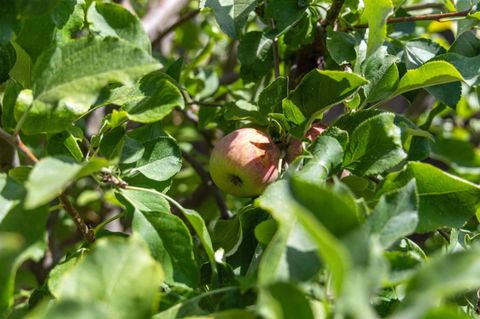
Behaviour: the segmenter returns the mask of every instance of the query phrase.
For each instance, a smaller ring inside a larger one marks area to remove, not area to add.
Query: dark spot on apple
[[[230,177],[230,181],[236,186],[241,186],[243,185],[243,181],[242,180],[239,176],[231,174]]]

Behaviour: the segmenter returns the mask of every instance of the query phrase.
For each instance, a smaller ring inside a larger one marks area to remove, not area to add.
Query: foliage
[[[0,318],[306,318],[422,318],[426,319],[475,318],[480,312],[480,103],[479,87],[480,51],[478,0],[214,0],[192,1],[176,13],[178,21],[170,27],[160,20],[159,33],[147,33],[145,26],[162,1],[44,0],[3,0],[0,13]],[[220,137],[242,127],[254,127],[269,134],[284,154],[280,177],[257,198],[241,199],[221,192],[212,182],[207,170],[210,151]],[[312,141],[304,137],[314,122],[328,127]],[[295,143],[301,144],[299,157],[287,163],[287,154]]]

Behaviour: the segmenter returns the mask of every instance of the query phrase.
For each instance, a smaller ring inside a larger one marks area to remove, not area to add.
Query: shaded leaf
[[[379,242],[383,247],[387,248],[402,237],[413,233],[417,227],[418,221],[418,195],[416,189],[416,184],[413,179],[405,186],[382,196],[368,220],[370,228],[370,232],[379,236]]]
[[[337,71],[322,71],[315,69],[308,73],[302,80],[295,90],[291,92],[289,99],[301,110],[305,117],[309,118],[316,113],[324,110],[328,107],[341,102],[351,95],[361,86],[367,83],[367,80],[353,73]]]
[[[114,104],[121,105],[123,110],[126,111],[130,120],[141,123],[151,123],[159,121],[171,113],[175,107],[179,107],[183,109],[185,104],[180,90],[170,77],[161,72],[157,71],[146,75],[133,87],[121,87],[114,90],[108,102]]]
[[[362,122],[352,133],[349,143],[345,152],[344,166],[353,172],[358,175],[372,175],[384,172],[389,169],[400,163],[407,155],[402,148],[400,128],[394,124],[395,115],[391,113],[382,113]]]
[[[282,225],[288,226],[297,218],[308,234],[312,238],[312,242],[316,245],[317,253],[332,273],[334,290],[338,293],[341,289],[350,267],[350,260],[346,250],[342,245],[316,218],[312,213],[295,200],[294,196],[291,192],[287,181],[281,180],[270,185],[265,191],[257,200],[257,204],[264,209],[270,212],[279,223],[281,229]]]
[[[147,249],[135,238],[126,239],[122,238],[98,239],[91,252],[86,256],[70,271],[61,278],[59,285],[52,293],[59,301],[73,299],[79,302],[88,302],[106,307],[113,312],[116,318],[144,318],[153,315],[154,302],[157,298],[158,286],[163,282],[163,273],[161,268],[148,253]]]
[[[247,21],[248,16],[255,8],[258,0],[201,0],[201,7],[209,7],[213,9],[217,22],[225,33],[234,39],[239,39],[242,33],[242,29]]]
[[[113,3],[94,3],[89,8],[87,14],[87,19],[90,25],[89,28],[98,34],[103,37],[116,37],[123,39],[148,52],[152,51],[150,41],[138,18],[129,11],[120,5]]]
[[[419,223],[417,227],[417,232],[425,232],[434,230],[440,227],[461,227],[470,218],[475,215],[476,209],[480,203],[480,188],[479,186],[457,177],[444,172],[439,169],[427,164],[414,162],[409,162],[405,170],[399,173],[395,173],[391,174],[387,177],[379,191],[379,195],[393,190],[406,184],[410,179],[415,178],[419,196]]]
[[[61,193],[66,186],[77,179],[91,174],[98,171],[107,164],[103,159],[95,158],[85,163],[76,163],[73,159],[66,157],[48,157],[39,161],[34,167],[30,174],[26,184],[27,194],[25,201],[25,207],[31,209],[47,203],[61,194]]]

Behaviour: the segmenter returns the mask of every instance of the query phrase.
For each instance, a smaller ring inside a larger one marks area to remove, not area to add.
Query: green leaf
[[[308,234],[316,246],[318,255],[326,265],[332,274],[334,291],[338,293],[342,288],[350,266],[350,261],[348,253],[345,248],[316,218],[313,213],[297,202],[289,187],[288,181],[282,180],[270,185],[265,191],[257,200],[257,204],[264,209],[270,212],[279,224],[289,228],[293,221],[297,218]]]
[[[8,258],[9,262],[0,259],[0,268],[5,267],[9,269],[9,271],[0,275],[0,314],[4,313],[13,305],[14,297],[15,277],[18,269],[23,262],[31,258],[37,260],[44,256],[46,224],[48,216],[48,210],[46,206],[41,207],[31,210],[25,210],[19,202],[23,200],[25,192],[23,187],[4,175],[0,173],[0,235],[5,234],[10,234],[7,236],[14,236],[18,246],[24,248],[16,253],[10,251]],[[9,241],[14,237],[6,237],[6,244],[11,245],[15,244]],[[15,249],[12,247],[5,247],[5,249]],[[0,250],[0,257],[2,257],[2,250]],[[2,205],[6,203],[6,207]]]
[[[314,183],[324,181],[338,170],[342,164],[344,152],[342,147],[336,138],[328,136],[320,136],[311,144],[308,150],[311,154],[311,158],[307,157],[307,160],[302,170],[294,174],[294,178],[297,178]]]
[[[326,108],[341,102],[350,96],[361,86],[369,82],[368,81],[353,73],[337,71],[322,71],[315,69],[310,72],[303,78],[301,82],[295,90],[291,92],[289,99],[301,110],[305,117],[309,118],[318,112],[324,111]]]
[[[124,175],[130,178],[140,175],[155,181],[167,181],[180,171],[181,167],[181,153],[179,148],[174,139],[168,136],[162,129],[160,124],[155,124],[147,125],[131,131],[128,136],[132,142],[128,144],[128,139],[122,155],[122,165],[120,166]]]
[[[454,53],[446,53],[448,54],[441,55],[436,57],[435,60],[445,61],[453,65],[463,77],[466,83],[470,85],[476,84],[478,78],[478,74],[480,69],[480,55],[473,57],[467,57]]]
[[[87,14],[87,18],[90,30],[98,34],[103,37],[116,37],[127,41],[147,52],[151,52],[151,43],[138,18],[120,5],[113,3],[94,3],[89,8]]]
[[[222,248],[225,252],[225,256],[229,256],[236,252],[238,248],[242,241],[242,236],[243,236],[241,223],[239,215],[235,215],[232,219],[224,220],[218,220],[215,224],[212,235],[212,243],[215,250]]]
[[[357,175],[374,175],[384,172],[398,164],[405,159],[407,155],[402,148],[401,135],[401,129],[394,124],[395,115],[391,113],[382,113],[362,122],[352,133],[349,143],[345,152],[344,166]]]
[[[392,318],[418,318],[431,307],[438,304],[441,299],[463,292],[475,289],[480,285],[480,250],[476,247],[468,250],[449,254],[438,255],[422,267],[418,272],[409,282],[407,286],[407,298],[402,304],[399,310]]]
[[[260,112],[258,106],[248,102],[244,100],[239,100],[235,102],[227,103],[224,107],[224,116],[226,120],[240,120],[247,119],[255,123],[262,125],[267,125],[268,123],[267,118],[264,114]]]
[[[72,156],[75,160],[79,161],[83,160],[84,156],[80,147],[77,142],[77,138],[70,133],[66,131],[53,135],[48,141],[47,147],[47,151],[50,156],[60,156],[58,155]]]
[[[67,317],[70,319],[75,319],[96,318],[100,319],[107,318],[111,318],[116,315],[108,306],[102,304],[68,299],[57,302],[48,307],[44,307],[36,310],[31,317],[33,319],[62,319]]]
[[[130,84],[145,74],[159,68],[160,64],[153,59],[149,54],[125,41],[115,38],[83,38],[51,48],[40,57],[33,72],[33,89],[34,101],[22,128],[26,133],[55,132],[60,131],[71,125],[71,123],[85,114],[96,100],[102,88],[112,82],[120,82],[126,84]],[[18,105],[15,111],[15,115],[18,120],[26,112],[28,106]]]
[[[270,113],[280,113],[282,105],[282,100],[287,97],[288,93],[288,79],[285,77],[278,77],[264,89],[260,92],[258,103],[260,112],[266,115]]]
[[[41,14],[29,16],[31,17],[25,18],[17,35],[15,41],[27,54],[31,59],[34,63],[38,58],[53,42],[55,30],[55,25],[52,19],[50,12],[46,11]]]
[[[368,43],[367,56],[373,54],[383,43],[386,37],[386,21],[389,16],[393,13],[393,5],[391,0],[365,0],[365,10],[363,14],[368,23],[369,28],[368,37]]]
[[[306,119],[304,115],[297,105],[287,98],[282,101],[282,110],[286,120],[290,122],[295,124],[300,125],[303,123],[305,123]]]
[[[438,138],[433,142],[431,144],[432,150],[434,157],[450,165],[453,170],[459,174],[465,174],[480,175],[480,151],[468,141],[462,139],[446,138]]]
[[[243,28],[247,21],[248,15],[255,9],[258,0],[201,0],[201,7],[205,6],[213,9],[217,22],[225,33],[233,39],[239,39],[241,36]]]
[[[281,281],[307,282],[316,276],[322,267],[321,262],[317,253],[318,248],[309,235],[298,221],[292,220],[289,225],[282,224],[269,243],[264,252],[258,268],[258,281],[260,285],[266,285]]]
[[[342,32],[335,32],[331,30],[328,30],[327,35],[327,48],[330,55],[335,62],[340,65],[350,63],[355,60],[357,55],[355,50],[356,40],[354,36],[348,33]]]
[[[274,20],[276,24],[277,34],[285,30],[290,28],[302,19],[305,14],[306,10],[308,9],[307,2],[305,2],[294,0],[273,0],[268,3],[266,10],[266,17]]]
[[[270,72],[272,72],[273,58],[272,48],[273,40],[265,36],[265,34],[259,31],[250,31],[242,39],[238,47],[238,58],[241,64],[241,77],[248,82],[257,82],[264,76]]]
[[[457,69],[452,64],[442,61],[433,61],[424,64],[417,69],[409,70],[401,79],[396,91],[392,95],[397,96],[409,91],[441,84],[459,81],[463,81],[464,79]]]
[[[421,38],[407,42],[405,46],[405,51],[404,58],[407,69],[413,69],[418,67],[440,55],[445,54],[445,49],[435,42],[429,39],[425,39]],[[450,107],[455,108],[461,97],[461,85],[458,81],[454,83],[449,83],[426,88],[427,91],[435,97]],[[463,73],[459,70],[460,73]]]
[[[442,307],[432,309],[427,312],[422,318],[423,319],[470,319],[471,317],[466,313],[462,310],[458,308],[445,306],[440,306]]]
[[[133,230],[139,234],[147,243],[154,258],[159,261],[164,270],[166,282],[172,283],[176,282],[185,284],[190,287],[197,287],[199,283],[199,269],[194,255],[192,238],[190,235],[189,230],[180,218],[168,212],[159,212],[135,211],[132,224]]]
[[[12,130],[16,127],[16,122],[14,116],[14,112],[15,104],[20,93],[22,89],[21,85],[13,80],[6,81],[5,88],[3,98],[1,102],[1,123],[3,128],[8,130]]]
[[[259,312],[263,318],[271,319],[284,318],[313,319],[315,318],[309,301],[306,297],[302,290],[301,290],[291,283],[280,283],[280,282],[271,285],[260,290],[257,306]]]
[[[409,41],[405,45],[404,52],[404,61],[406,65],[407,69],[414,69],[419,67],[433,58],[438,55],[443,54],[447,51],[437,43],[429,39],[421,38]]]
[[[119,192],[119,194],[128,201],[128,204],[132,205],[134,209],[144,212],[170,212],[170,206],[167,200],[160,196],[154,193],[145,191],[130,189],[124,189]]]
[[[24,242],[22,236],[10,233],[0,233],[0,309],[0,314],[8,313],[7,311],[13,303],[13,280],[16,269],[16,263],[17,259],[21,254],[24,247]]]
[[[385,248],[387,248],[402,237],[412,234],[416,229],[418,222],[418,211],[419,201],[415,182],[413,179],[405,186],[389,193],[382,195],[372,214],[368,220],[371,234],[376,234],[379,238],[378,242]]]
[[[107,164],[104,160],[96,158],[84,163],[76,163],[73,159],[66,157],[47,157],[39,161],[34,167],[30,174],[26,184],[27,194],[25,201],[25,207],[31,209],[45,204],[59,196],[66,186],[77,179],[91,174],[98,171]]]
[[[134,232],[139,234],[148,245],[152,255],[162,266],[165,276],[165,281],[169,283],[182,283],[192,287],[198,286],[199,278],[199,270],[193,252],[193,242],[189,230],[180,218],[170,213],[170,208],[168,202],[162,197],[150,192],[128,189],[124,189],[118,194],[127,201],[126,205],[132,207],[128,210],[133,213],[132,227]]]
[[[73,299],[79,302],[87,302],[107,308],[113,313],[115,318],[143,318],[150,317],[154,312],[154,305],[158,297],[158,288],[163,280],[163,273],[161,268],[148,253],[147,249],[136,237],[128,239],[122,238],[110,238],[97,240],[91,252],[76,264],[76,266],[62,277],[58,286],[51,292],[60,301]]]
[[[189,209],[183,209],[182,213],[196,233],[207,255],[211,265],[212,270],[215,274],[216,270],[216,265],[214,251],[211,238],[204,220],[199,213],[193,210]]]
[[[451,46],[448,51],[450,53],[456,53],[468,57],[474,57],[480,55],[480,40],[476,37],[474,33],[470,32],[465,32],[460,35]]]
[[[1,84],[6,81],[9,77],[9,73],[15,64],[16,60],[16,53],[14,48],[12,44],[8,43],[4,45],[0,45],[0,84]]]
[[[293,178],[291,182],[291,191],[295,198],[300,204],[309,209],[313,217],[319,222],[332,234],[339,238],[343,237],[360,225],[361,219],[357,206],[351,193],[343,185],[333,189],[314,181],[308,181],[303,179]]]
[[[366,110],[362,110],[355,112],[348,113],[341,116],[332,124],[332,127],[336,127],[347,132],[350,137],[359,125],[365,121],[381,114],[382,114],[382,111],[370,108]]]
[[[123,106],[122,110],[126,111],[130,120],[141,123],[153,123],[161,120],[171,113],[177,107],[183,109],[185,105],[183,97],[180,90],[170,77],[161,72],[157,71],[146,75],[134,86],[121,87],[112,91],[112,95],[107,102]]]
[[[10,210],[23,198],[25,194],[25,190],[22,185],[18,184],[15,180],[5,174],[1,173],[0,176],[0,224]]]
[[[410,162],[404,171],[388,175],[379,191],[378,195],[386,193],[403,186],[411,179],[415,177],[419,196],[419,223],[417,227],[417,232],[425,232],[432,231],[440,227],[460,227],[475,214],[476,210],[480,203],[480,186],[474,184],[460,178],[444,172],[439,169],[427,164],[414,162]]]
[[[16,10],[14,1],[4,1],[0,7],[0,45],[3,45],[9,42],[14,34],[14,30],[16,26]]]
[[[370,82],[363,88],[368,102],[371,102],[385,99],[392,95],[398,85],[399,79],[399,72],[395,63],[397,62],[398,58],[387,53],[383,46],[372,55],[362,64],[361,69],[363,76]]]

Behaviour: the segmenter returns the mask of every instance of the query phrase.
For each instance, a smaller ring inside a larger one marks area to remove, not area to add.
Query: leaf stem
[[[120,213],[102,222],[95,227],[93,231],[95,235],[106,225],[113,221],[114,221],[124,216],[126,214],[124,213]]]

